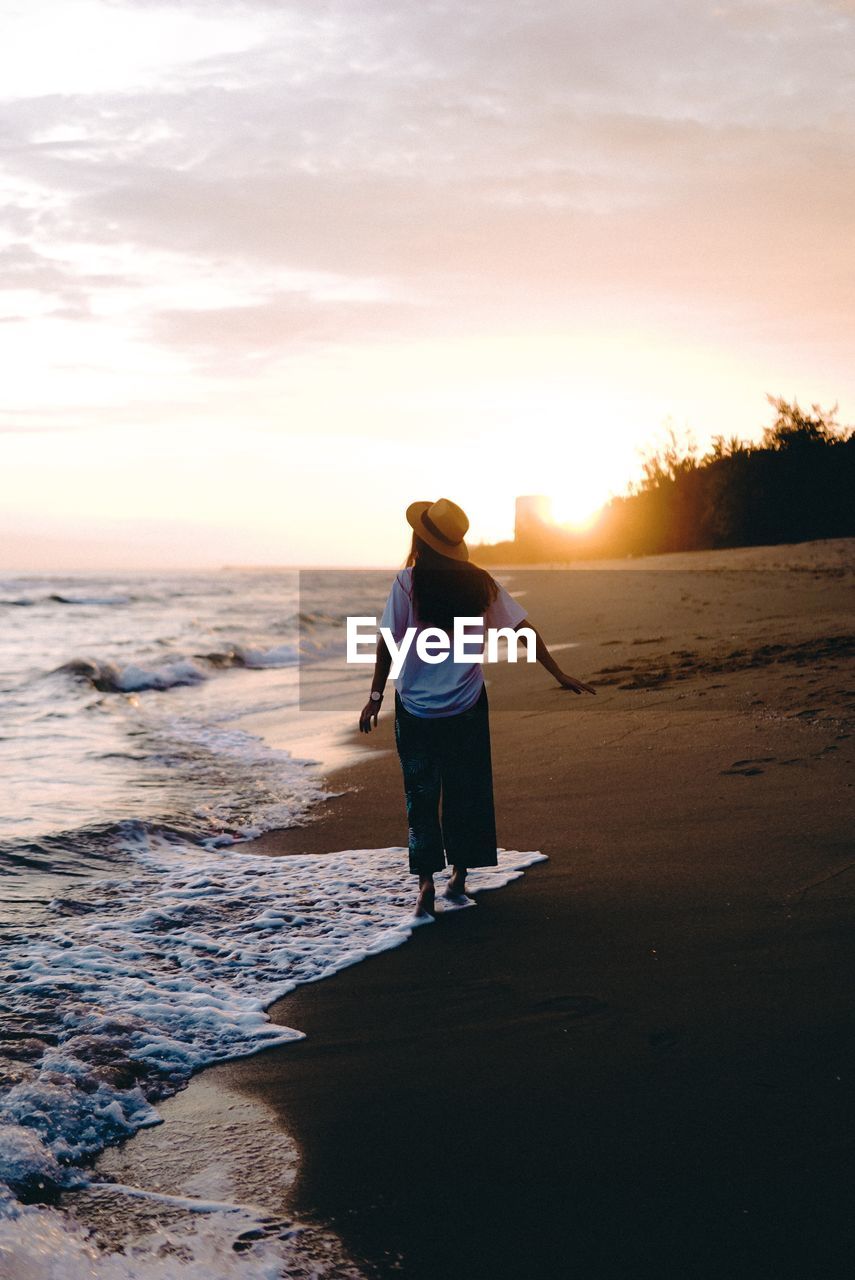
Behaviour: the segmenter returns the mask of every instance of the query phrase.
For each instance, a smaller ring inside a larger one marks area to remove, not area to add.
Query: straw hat
[[[439,554],[458,561],[468,561],[469,554],[464,538],[469,526],[469,519],[459,506],[447,499],[441,498],[435,502],[419,501],[410,504],[406,512],[407,521],[419,537]]]

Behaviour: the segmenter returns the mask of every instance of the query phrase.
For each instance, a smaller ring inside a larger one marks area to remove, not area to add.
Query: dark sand
[[[560,660],[601,692],[584,701],[557,689],[540,669],[514,672],[494,699],[493,741],[500,840],[505,848],[543,850],[550,858],[512,885],[415,933],[411,942],[294,994],[273,1008],[273,1017],[307,1032],[307,1040],[205,1073],[205,1080],[268,1103],[301,1150],[291,1212],[332,1226],[352,1253],[388,1275],[449,1280],[478,1277],[667,1277],[833,1277],[852,1274],[855,1143],[855,866],[852,752],[855,694],[852,658],[853,547],[852,542],[665,561],[672,568],[758,567],[769,572],[761,582],[695,573],[693,589],[640,575],[546,575],[529,586],[530,613],[551,641],[581,638]],[[253,847],[273,854],[398,845],[405,839],[401,786],[387,709],[366,762],[333,776],[332,786],[345,791],[307,829],[271,834]]]

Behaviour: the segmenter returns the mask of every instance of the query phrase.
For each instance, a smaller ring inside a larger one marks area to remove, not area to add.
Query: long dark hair
[[[437,552],[414,532],[411,549],[405,564],[413,568],[412,577],[414,612],[419,623],[440,627],[450,633],[456,616],[481,616],[498,595],[498,585],[487,571],[467,561],[456,561]]]

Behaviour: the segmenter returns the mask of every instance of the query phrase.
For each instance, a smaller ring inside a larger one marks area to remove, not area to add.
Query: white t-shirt
[[[479,662],[455,662],[451,652],[439,663],[425,663],[418,655],[414,636],[395,684],[405,709],[412,714],[424,718],[435,718],[458,714],[470,708],[477,701],[484,683],[483,664]],[[408,628],[417,627],[417,633],[426,629],[414,615],[412,583],[412,568],[408,567],[399,572],[393,584],[379,625],[389,629],[396,644],[400,644]],[[525,609],[511,597],[503,587],[499,586],[498,594],[483,615],[485,628],[516,627],[527,617]],[[466,653],[474,655],[482,650],[474,627],[467,631]]]

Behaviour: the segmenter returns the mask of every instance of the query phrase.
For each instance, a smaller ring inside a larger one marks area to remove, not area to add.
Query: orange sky
[[[33,0],[6,8],[0,23],[3,197],[0,213],[0,570],[267,563],[391,563],[404,553],[403,509],[412,498],[450,496],[470,510],[475,540],[509,535],[516,492],[549,493],[560,517],[580,517],[639,474],[639,449],[660,439],[665,422],[692,430],[702,449],[715,432],[757,437],[770,416],[766,392],[839,407],[842,422],[855,420],[852,318],[853,2],[760,0],[721,4],[618,0],[444,3],[421,0],[225,0],[169,5],[142,0]]]

